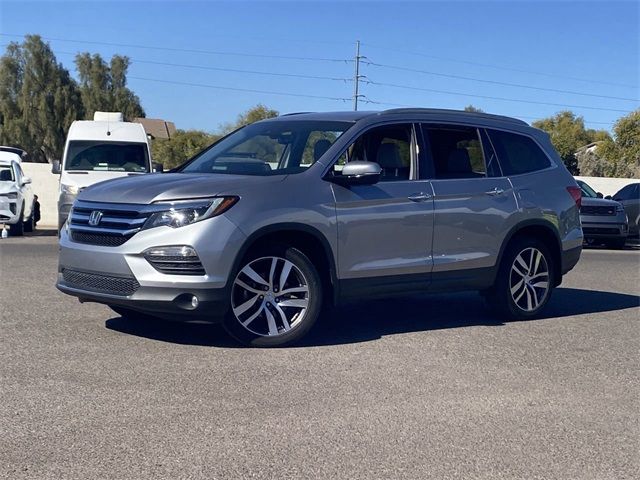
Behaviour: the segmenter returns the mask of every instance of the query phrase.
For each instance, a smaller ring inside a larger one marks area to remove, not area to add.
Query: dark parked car
[[[626,186],[616,193],[613,197],[615,201],[619,202],[623,205],[629,220],[629,236],[638,237],[640,234],[639,230],[640,214],[640,183],[634,183]]]
[[[603,243],[611,248],[623,248],[626,242],[629,230],[627,215],[622,204],[613,200],[602,198],[602,194],[598,194],[587,184],[584,181],[576,180],[582,192],[582,201],[580,211],[580,216],[584,235],[586,243]]]

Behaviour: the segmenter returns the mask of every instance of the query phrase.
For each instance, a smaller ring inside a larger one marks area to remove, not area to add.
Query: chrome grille
[[[580,210],[580,213],[586,215],[597,215],[601,216],[610,215],[616,215],[616,206],[591,206],[583,205]]]
[[[122,245],[140,230],[151,213],[149,206],[141,205],[76,201],[71,211],[69,222],[71,240],[76,242],[103,246],[114,247]],[[92,213],[97,218],[98,222],[91,222]],[[99,215],[94,214],[99,211]]]
[[[114,295],[125,296],[131,296],[140,286],[134,277],[117,277],[78,271],[70,269],[63,269],[62,273],[64,281],[69,287]]]

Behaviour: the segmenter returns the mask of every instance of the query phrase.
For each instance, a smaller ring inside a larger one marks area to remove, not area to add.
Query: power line
[[[591,97],[609,99],[629,101],[640,102],[640,99],[627,98],[587,93],[558,89],[548,88],[490,80],[472,77],[421,70],[408,67],[397,66],[367,61],[363,61],[364,64],[376,67],[383,68],[392,69],[441,77],[465,80],[504,86],[516,87],[540,91],[545,91]]]
[[[636,90],[640,87],[637,85],[631,85],[583,78],[529,70],[505,66],[477,62],[438,56],[415,52],[407,51],[403,49],[377,46],[367,43],[361,44],[370,48],[404,53],[410,55],[446,61],[457,63],[503,70],[555,78],[559,78],[590,83],[630,88]]]
[[[259,58],[263,58],[304,61],[333,62],[348,63],[354,62],[350,59],[343,59],[319,57],[288,56],[282,55],[258,54],[235,52],[179,48],[167,47],[161,47],[145,45],[105,42],[85,40],[68,39],[49,37],[41,37],[43,40],[107,46],[117,47],[136,48],[153,50],[203,54],[227,56],[233,56]],[[0,36],[11,37],[25,37],[23,35],[0,33]]]
[[[216,67],[202,65],[184,64],[180,64],[147,60],[143,60],[129,57],[129,59],[134,65],[135,63],[165,66],[186,68],[207,70],[216,71],[242,73],[249,74],[296,78],[309,79],[327,80],[345,82],[349,82],[354,81],[349,78],[345,78],[299,74],[261,71]],[[68,52],[66,51],[54,50],[55,53],[59,55],[77,55],[79,52]]]
[[[165,80],[133,76],[129,76],[126,78],[135,80],[156,82],[160,83],[207,88],[252,93],[257,93],[304,98],[321,99],[345,102],[350,101],[350,98],[324,96],[308,94],[300,94],[288,92],[283,92],[242,88],[196,83]]]
[[[479,98],[514,102],[519,103],[526,103],[540,105],[544,105],[560,107],[579,108],[583,109],[609,111],[623,113],[629,113],[628,110],[613,109],[607,108],[568,104],[519,99],[507,97],[501,97],[467,93],[456,91],[441,90],[408,86],[404,85],[370,81],[365,82],[372,85],[383,86],[402,89],[428,92],[464,96],[475,98]]]

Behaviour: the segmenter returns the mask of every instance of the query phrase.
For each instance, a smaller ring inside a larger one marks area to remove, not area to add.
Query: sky
[[[116,53],[131,57],[128,85],[139,97],[148,117],[173,121],[178,128],[212,131],[258,103],[283,112],[353,110],[355,41],[361,41],[359,110],[377,110],[405,106],[461,109],[471,104],[487,112],[517,117],[529,122],[568,109],[583,117],[588,128],[611,130],[615,120],[640,106],[640,1],[602,1],[502,1],[444,2],[358,1],[354,2],[270,1],[249,2],[131,1],[38,2],[0,0],[0,53],[9,41],[20,41],[25,34],[40,34],[50,45],[59,60],[75,77],[74,54],[81,52],[100,53],[106,60]]]

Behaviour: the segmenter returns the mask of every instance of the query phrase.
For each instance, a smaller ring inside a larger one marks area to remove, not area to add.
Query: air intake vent
[[[140,286],[134,277],[117,277],[90,273],[69,269],[63,269],[62,273],[64,281],[69,287],[101,293],[122,296],[131,296]]]

